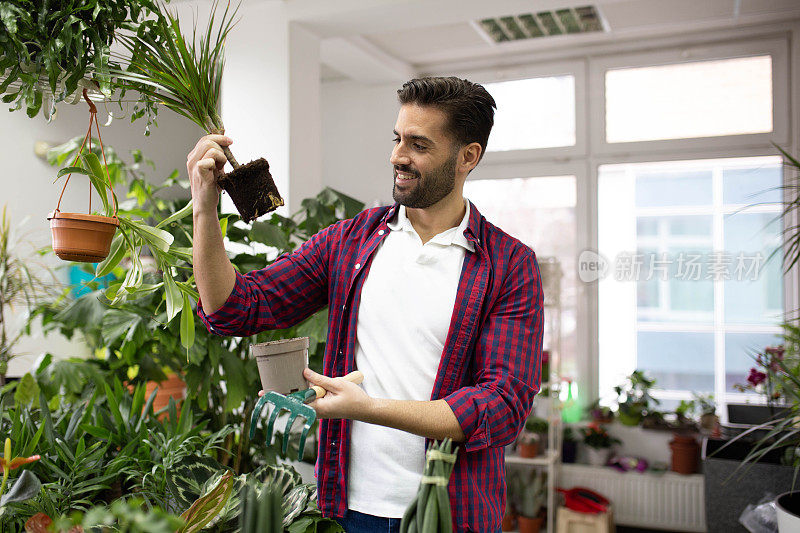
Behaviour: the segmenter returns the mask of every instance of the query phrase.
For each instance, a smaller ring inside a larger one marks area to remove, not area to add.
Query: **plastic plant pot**
[[[262,388],[265,392],[272,391],[285,395],[297,391],[308,388],[308,384],[303,375],[303,371],[308,365],[308,359],[309,337],[286,339],[252,345],[252,354],[256,357]]]

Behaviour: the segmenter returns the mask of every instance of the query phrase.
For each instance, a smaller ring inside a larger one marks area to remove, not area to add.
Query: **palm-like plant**
[[[800,213],[800,162],[779,146],[774,145],[781,153],[785,161],[785,166],[796,175],[788,178],[787,182],[781,187],[789,192],[789,199],[785,204],[781,216],[784,220],[793,221],[794,215]],[[783,240],[786,247],[784,259],[784,267],[787,272],[799,262],[800,258],[800,224],[793,224],[786,227],[783,231]],[[783,247],[778,247],[770,256],[774,255],[783,251]]]
[[[5,376],[7,372],[9,361],[14,357],[13,348],[22,336],[23,331],[12,332],[8,329],[6,311],[10,311],[16,306],[20,306],[30,311],[38,302],[41,297],[54,292],[54,282],[47,282],[41,274],[36,272],[33,266],[32,259],[33,252],[29,253],[22,253],[21,248],[22,240],[14,236],[9,219],[4,205],[0,219],[0,386],[5,385]],[[50,272],[45,269],[46,274]]]
[[[233,27],[238,7],[232,9],[229,2],[217,24],[217,0],[212,7],[207,27],[199,36],[195,26],[190,40],[182,31],[177,15],[169,12],[162,3],[158,3],[159,10],[158,17],[141,23],[135,33],[118,36],[127,53],[119,58],[127,69],[112,71],[123,90],[133,89],[139,92],[142,109],[136,108],[132,118],[137,118],[147,113],[154,117],[158,103],[192,121],[210,134],[223,134],[225,130],[218,108],[224,64],[224,42]],[[250,221],[284,204],[271,177],[267,161],[261,158],[241,166],[227,147],[223,147],[223,152],[234,169],[233,173],[221,175],[219,185],[228,192],[245,221]]]

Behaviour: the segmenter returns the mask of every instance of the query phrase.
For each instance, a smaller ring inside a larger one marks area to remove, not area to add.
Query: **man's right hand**
[[[221,231],[217,211],[220,190],[217,184],[217,179],[227,161],[221,147],[231,145],[232,140],[223,135],[208,135],[201,138],[187,157],[187,169],[190,179],[193,204],[193,270],[199,294],[203,303],[203,308],[207,314],[211,314],[222,306],[234,288],[236,277],[234,269],[227,256]]]
[[[216,215],[216,211],[219,200],[220,189],[217,184],[217,179],[227,162],[221,146],[230,146],[233,142],[228,136],[212,134],[200,138],[194,148],[187,156],[187,169],[191,185],[191,193],[193,201],[193,211],[194,215],[210,213]]]

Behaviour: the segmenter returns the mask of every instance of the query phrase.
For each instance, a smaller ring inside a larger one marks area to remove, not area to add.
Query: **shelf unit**
[[[534,458],[523,458],[513,453],[506,453],[506,466],[546,468],[547,472],[547,533],[553,533],[555,529],[556,493],[556,481],[561,459],[562,424],[560,394],[561,378],[560,374],[561,348],[561,281],[563,274],[560,263],[554,256],[537,258],[541,276],[543,292],[543,306],[545,310],[545,347],[550,352],[549,367],[549,380],[541,383],[541,392],[536,397],[533,413],[548,421],[547,445],[543,454]]]

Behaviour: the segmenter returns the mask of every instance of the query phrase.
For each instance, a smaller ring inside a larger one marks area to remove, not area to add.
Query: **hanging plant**
[[[61,196],[57,208],[49,217],[53,234],[53,248],[57,255],[64,260],[99,263],[96,268],[96,277],[108,275],[126,255],[132,263],[121,283],[116,283],[105,292],[112,305],[118,305],[130,298],[135,298],[163,288],[166,300],[167,323],[181,313],[181,344],[188,350],[194,342],[194,313],[191,305],[200,297],[189,282],[177,280],[174,269],[191,261],[191,249],[173,246],[174,236],[161,228],[192,213],[192,201],[154,226],[118,213],[118,202],[113,187],[97,120],[97,110],[84,89],[84,97],[90,107],[90,126],[71,165],[58,171],[57,179],[67,176],[62,192],[62,197],[72,173],[86,175],[103,202],[104,215],[60,213]],[[163,274],[162,282],[157,284],[144,284],[143,250],[146,246],[159,269]],[[97,132],[103,164],[91,148],[93,124]],[[75,244],[63,239],[72,234],[88,239],[87,243]],[[114,236],[118,226],[120,231]]]
[[[233,25],[238,7],[232,10],[228,3],[217,24],[218,2],[214,1],[207,27],[198,37],[196,28],[189,40],[182,32],[177,14],[169,13],[161,2],[156,5],[161,9],[154,19],[142,22],[135,33],[120,35],[120,41],[128,53],[119,57],[121,63],[128,64],[125,70],[111,70],[118,82],[126,88],[138,91],[143,108],[136,110],[131,118],[156,114],[158,103],[189,119],[210,134],[225,134],[225,128],[218,109],[224,62],[224,42]],[[222,150],[234,170],[228,174],[223,173],[218,180],[219,186],[229,194],[244,221],[249,222],[285,204],[271,177],[268,163],[263,157],[241,166],[226,145]]]
[[[97,125],[97,109],[88,97],[86,89],[83,90],[84,96],[90,107],[90,118],[88,130],[76,157],[71,166],[64,168],[59,171],[56,179],[67,176],[55,210],[48,215],[52,236],[53,250],[60,259],[68,261],[96,263],[103,260],[108,256],[111,242],[120,223],[117,217],[117,200],[110,182],[107,169],[104,171],[97,156],[91,152],[91,137],[92,127],[96,125],[99,138],[99,125]],[[62,213],[60,209],[63,195],[73,173],[87,175],[90,181],[89,214],[73,213]],[[92,188],[97,192],[103,203],[104,215],[91,214],[91,192]],[[101,140],[100,140],[101,155],[105,158]],[[84,152],[88,140],[89,150]],[[113,205],[109,200],[109,190]]]
[[[79,100],[81,83],[110,96],[114,90],[108,70],[115,66],[111,57],[110,48],[120,29],[136,31],[140,22],[159,9],[151,0],[93,0],[89,2],[68,1],[56,2],[33,2],[29,0],[3,0],[0,4],[0,93],[4,93],[3,102],[13,104],[12,109],[25,108],[29,117],[34,117],[42,110],[48,120],[54,114],[56,103],[74,97],[73,104]]]

